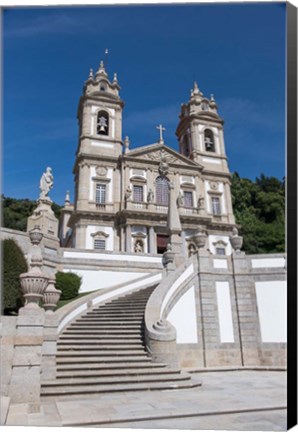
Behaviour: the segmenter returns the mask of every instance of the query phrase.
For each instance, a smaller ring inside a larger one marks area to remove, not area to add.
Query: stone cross
[[[163,124],[160,124],[160,125],[155,128],[158,129],[160,132],[160,138],[159,142],[162,143],[164,143],[162,132],[163,131],[167,130],[161,125]]]

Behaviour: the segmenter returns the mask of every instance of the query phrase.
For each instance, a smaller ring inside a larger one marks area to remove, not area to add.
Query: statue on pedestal
[[[52,189],[53,185],[53,180],[54,178],[52,174],[52,169],[49,167],[47,167],[46,170],[47,171],[43,173],[40,180],[40,191],[39,199],[49,199],[48,196],[50,190]]]

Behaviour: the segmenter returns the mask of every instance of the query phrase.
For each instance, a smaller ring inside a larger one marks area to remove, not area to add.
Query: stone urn
[[[40,247],[39,245],[43,237],[43,235],[38,225],[28,233],[32,244],[31,255],[31,261],[29,265],[29,272],[20,274],[20,281],[22,293],[25,300],[25,307],[39,307],[39,302],[42,300],[44,292],[48,284],[49,278],[42,272],[43,260]]]
[[[43,237],[43,233],[41,231],[39,226],[37,225],[35,225],[33,229],[29,231],[29,237],[32,244],[38,246],[40,243]]]
[[[43,305],[44,309],[48,312],[53,312],[56,307],[61,295],[61,291],[56,289],[55,286],[55,278],[50,278],[47,286],[44,292],[43,297]]]
[[[174,263],[175,255],[175,254],[172,250],[172,246],[169,242],[167,246],[167,251],[163,253],[163,257],[162,260],[164,267],[168,268],[167,267],[168,265]]]
[[[232,236],[230,236],[230,242],[232,246],[232,248],[237,252],[235,253],[239,253],[241,249],[243,242],[243,237],[238,235],[238,229],[234,227]]]
[[[202,232],[204,231],[199,231],[193,238],[194,241],[198,249],[202,248],[204,247],[206,243],[207,237],[206,233]]]
[[[49,280],[46,276],[41,273],[40,274],[29,271],[28,273],[24,273],[20,275],[20,280],[22,293],[25,300],[25,307],[39,307],[39,302],[42,300],[44,292],[48,284],[48,280]]]

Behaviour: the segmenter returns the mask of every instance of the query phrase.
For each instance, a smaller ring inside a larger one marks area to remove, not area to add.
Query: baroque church
[[[230,176],[224,142],[223,121],[219,115],[214,97],[206,98],[195,83],[188,102],[182,104],[176,134],[179,144],[179,153],[166,145],[163,138],[163,127],[159,124],[159,140],[155,143],[130,150],[129,137],[122,138],[122,114],[124,103],[120,95],[120,87],[116,75],[110,80],[102,61],[97,71],[94,75],[92,69],[83,89],[78,108],[79,139],[74,168],[75,184],[75,196],[73,206],[67,193],[60,223],[59,236],[63,247],[92,250],[152,254],[162,254],[166,251],[169,238],[167,223],[169,192],[170,187],[174,188],[181,226],[181,244],[183,256],[188,257],[195,248],[192,238],[198,229],[208,234],[208,248],[211,254],[230,255],[232,251],[229,241],[235,222],[232,206],[230,187]]]

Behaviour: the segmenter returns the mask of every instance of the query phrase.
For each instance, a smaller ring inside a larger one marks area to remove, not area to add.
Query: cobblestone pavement
[[[77,426],[127,428],[140,428],[147,429],[151,428],[190,429],[259,430],[275,431],[286,430],[286,375],[284,371],[245,370],[233,371],[207,372],[193,374],[193,379],[202,381],[202,386],[193,389],[181,390],[116,393],[105,394],[88,399],[62,400],[44,402],[41,413],[25,414],[25,406],[21,409],[20,405],[15,405],[10,408],[7,425]]]

